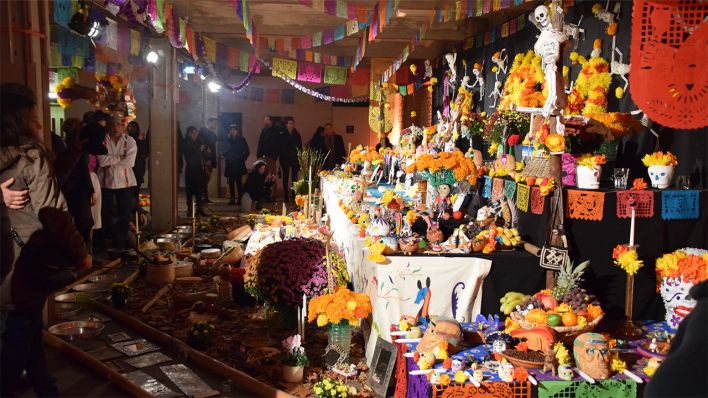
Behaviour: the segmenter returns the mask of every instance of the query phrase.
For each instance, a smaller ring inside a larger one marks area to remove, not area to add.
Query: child
[[[263,202],[271,202],[271,189],[275,181],[275,176],[267,173],[267,163],[263,160],[259,160],[254,163],[251,171],[247,178],[244,191],[249,197],[250,201],[245,203],[243,210],[250,211],[250,206],[247,205],[251,201],[256,203],[256,209],[259,210],[263,207]]]

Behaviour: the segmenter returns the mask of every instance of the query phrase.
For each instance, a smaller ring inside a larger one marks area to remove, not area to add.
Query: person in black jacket
[[[242,176],[246,174],[246,167],[245,162],[250,153],[247,142],[241,133],[239,127],[231,124],[229,134],[226,140],[226,150],[223,154],[225,161],[225,167],[224,176],[227,177],[230,197],[229,205],[240,204],[243,193],[242,180]],[[236,194],[235,187],[238,191],[238,200],[236,200]]]
[[[341,165],[346,155],[346,152],[342,136],[335,133],[331,123],[325,123],[323,131],[321,135],[315,135],[310,143],[310,147],[320,151],[322,154],[327,156],[324,163],[323,168],[325,170],[331,170],[340,165]]]
[[[284,133],[281,146],[280,163],[283,175],[284,203],[294,199],[294,194],[289,198],[291,182],[296,181],[298,177],[299,165],[297,156],[298,152],[302,150],[302,141],[300,133],[295,128],[295,122],[293,118],[287,120],[285,135]]]
[[[254,163],[246,182],[245,191],[249,196],[252,201],[256,203],[256,209],[260,210],[262,207],[264,202],[271,202],[271,188],[275,181],[275,175],[268,173],[266,161],[259,160]],[[251,209],[246,209],[244,210],[248,211]]]
[[[140,189],[144,181],[147,165],[147,160],[149,156],[149,139],[146,134],[141,132],[139,124],[135,121],[131,121],[127,126],[127,133],[135,140],[137,147],[137,151],[135,163],[133,167],[133,171],[136,179],[136,185],[134,188],[134,194],[137,204],[139,201],[139,195]]]
[[[79,158],[60,183],[61,190],[65,197],[69,212],[74,218],[74,222],[85,243],[89,245],[91,232],[94,223],[91,211],[94,199],[94,190],[88,166],[88,153],[82,150]],[[82,122],[76,118],[70,118],[64,121],[62,128],[65,134],[66,140],[69,143],[79,139],[79,135],[82,129]]]
[[[202,216],[207,216],[202,209],[202,196],[205,178],[204,171],[204,162],[208,161],[211,155],[208,151],[206,145],[202,143],[199,136],[199,132],[193,125],[187,128],[187,135],[183,141],[182,150],[182,154],[185,160],[185,178],[187,205],[187,215],[189,218],[192,214],[192,205],[194,200],[196,200],[197,211],[197,215]]]
[[[204,171],[205,175],[202,189],[203,199],[205,203],[210,203],[208,195],[208,185],[212,174],[213,168],[217,166],[216,147],[218,137],[216,132],[218,127],[218,119],[215,117],[210,117],[207,122],[207,126],[203,128],[199,131],[199,138],[206,148],[205,153],[206,151],[207,156],[204,163]]]
[[[266,116],[264,119],[264,127],[261,132],[258,143],[257,154],[258,159],[264,159],[267,165],[268,173],[275,176],[277,173],[277,161],[280,154],[280,140],[282,132],[273,122],[270,116]]]

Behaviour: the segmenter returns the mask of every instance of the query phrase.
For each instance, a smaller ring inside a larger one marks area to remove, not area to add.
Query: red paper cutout
[[[603,217],[604,203],[605,193],[601,192],[573,190],[567,190],[567,200],[568,204],[567,209],[567,217],[574,219],[579,219],[595,221],[601,221]]]
[[[705,61],[705,44],[708,39],[708,23],[704,22],[708,14],[708,8],[704,3],[691,0],[668,1],[634,0],[631,41],[630,86],[632,98],[639,108],[651,119],[665,126],[683,129],[696,129],[708,125],[708,68]],[[624,58],[623,63],[629,63],[629,59]]]
[[[654,214],[654,191],[647,191],[627,190],[617,192],[617,218],[630,218],[632,205],[635,207],[635,217],[644,218],[651,218]]]
[[[497,201],[503,198],[504,194],[503,190],[504,188],[504,180],[499,178],[494,178],[493,181],[493,186],[491,196],[491,200],[493,201]]]
[[[531,191],[531,212],[534,214],[542,214],[544,210],[545,202],[545,197],[541,195],[540,188],[534,186]]]
[[[396,373],[396,385],[394,394],[394,398],[406,398],[407,392],[407,379],[408,375],[407,364],[407,359],[404,355],[408,350],[406,344],[397,344],[397,348]],[[391,327],[392,331],[397,329]]]

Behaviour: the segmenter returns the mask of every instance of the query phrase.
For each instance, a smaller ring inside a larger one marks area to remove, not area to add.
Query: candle
[[[305,339],[305,328],[307,312],[307,299],[306,294],[303,294],[303,295],[302,325],[301,340],[303,343]]]
[[[192,218],[196,218],[196,202],[193,202],[192,205]]]
[[[631,224],[630,231],[629,246],[632,247],[634,246],[635,228],[635,211],[634,207],[632,207],[631,214]]]
[[[578,368],[574,368],[575,371],[584,379],[588,382],[592,384],[595,384],[595,380],[590,376]]]
[[[537,381],[533,376],[529,374],[527,377],[528,381],[535,386],[537,385]]]
[[[139,224],[140,226],[139,219],[139,214],[136,210],[135,217],[135,225],[136,235],[139,235],[140,233],[140,229]]]
[[[351,152],[351,142],[349,142],[348,145],[348,154],[352,153]]]
[[[623,371],[623,375],[624,374],[636,382],[642,384],[643,382],[643,378],[642,380],[639,376],[627,369],[626,369],[624,370]]]
[[[473,375],[469,372],[465,372],[467,373],[469,377],[468,379],[474,386],[478,388],[482,386],[481,385],[480,382],[475,379]]]
[[[286,205],[284,201],[282,204],[282,216],[286,216],[287,214]]]

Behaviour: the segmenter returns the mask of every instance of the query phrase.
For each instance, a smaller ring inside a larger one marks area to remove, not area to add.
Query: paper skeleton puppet
[[[541,57],[546,86],[548,90],[547,98],[542,111],[543,116],[556,115],[560,113],[567,105],[567,98],[561,73],[562,73],[556,65],[561,55],[561,48],[568,38],[564,32],[563,13],[562,8],[557,0],[552,0],[551,5],[552,12],[551,14],[549,8],[543,5],[536,7],[534,15],[530,17],[531,22],[540,30],[540,34],[534,46],[534,52]]]

